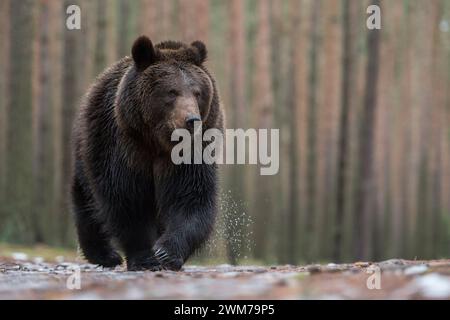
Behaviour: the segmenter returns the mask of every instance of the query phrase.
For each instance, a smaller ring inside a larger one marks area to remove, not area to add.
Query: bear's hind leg
[[[94,218],[96,208],[94,206],[92,198],[88,192],[83,187],[78,179],[76,177],[72,186],[73,209],[74,211],[77,233],[80,247],[84,256],[90,263],[100,265],[104,267],[113,267],[122,264],[122,258],[114,249],[111,244],[110,238],[104,231],[101,224]]]

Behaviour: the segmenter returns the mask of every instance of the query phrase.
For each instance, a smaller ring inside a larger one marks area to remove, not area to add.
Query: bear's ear
[[[200,41],[195,41],[191,43],[191,46],[195,48],[197,50],[198,56],[199,64],[204,63],[207,58],[207,51],[206,47],[204,43]]]
[[[138,71],[143,71],[157,60],[157,55],[151,41],[148,37],[144,36],[139,36],[134,43],[132,49],[132,57]]]

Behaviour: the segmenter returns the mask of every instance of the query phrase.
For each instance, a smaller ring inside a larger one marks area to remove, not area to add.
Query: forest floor
[[[377,263],[359,262],[351,264],[336,264],[297,266],[286,265],[268,266],[233,266],[229,265],[203,266],[186,265],[181,272],[128,272],[122,267],[111,269],[104,269],[93,265],[68,261],[77,261],[72,257],[57,257],[57,262],[49,262],[41,257],[31,257],[26,253],[12,252],[5,255],[5,250],[0,251],[0,299],[450,299],[450,260],[412,261],[395,259]]]

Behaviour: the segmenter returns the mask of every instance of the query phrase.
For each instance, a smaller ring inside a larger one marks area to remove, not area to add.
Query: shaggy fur
[[[117,245],[124,252],[129,270],[157,270],[164,269],[179,270],[191,254],[204,243],[212,229],[217,208],[217,167],[213,165],[174,165],[169,157],[173,143],[170,139],[173,130],[183,124],[188,111],[197,110],[204,129],[213,128],[223,129],[223,116],[214,79],[203,65],[207,54],[204,44],[198,41],[188,45],[179,42],[169,41],[154,46],[147,37],[139,37],[132,47],[132,58],[125,57],[105,71],[97,78],[85,97],[74,127],[73,138],[73,157],[72,202],[80,248],[89,262],[107,267],[112,267],[122,263],[122,258],[116,250]]]

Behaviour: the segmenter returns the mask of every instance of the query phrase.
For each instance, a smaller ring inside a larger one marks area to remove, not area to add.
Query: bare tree
[[[372,220],[371,201],[373,197],[374,190],[373,185],[373,162],[374,140],[374,130],[377,101],[377,92],[379,65],[380,31],[377,29],[372,30],[368,30],[367,40],[368,52],[366,72],[366,77],[364,101],[364,107],[360,124],[359,147],[359,159],[360,163],[359,176],[361,185],[356,200],[356,239],[355,243],[356,255],[357,259],[367,259],[371,257],[372,251],[373,230],[371,227]],[[375,0],[374,4],[380,6],[380,0]]]
[[[322,1],[318,0],[312,2],[311,9],[311,27],[309,37],[310,47],[308,56],[309,60],[308,80],[309,84],[307,119],[308,126],[307,133],[307,141],[308,151],[307,155],[306,198],[305,234],[308,239],[303,248],[306,258],[310,261],[312,253],[312,244],[314,225],[314,218],[316,213],[317,165],[317,122],[318,68],[319,24],[318,26],[320,9]]]
[[[63,120],[62,115],[63,109],[62,102],[62,75],[64,68],[62,63],[63,55],[63,43],[62,39],[63,31],[57,27],[63,25],[64,18],[61,14],[64,4],[60,1],[51,1],[49,4],[49,30],[53,32],[49,32],[48,47],[49,61],[51,61],[49,73],[51,73],[49,88],[50,88],[50,106],[52,133],[46,142],[52,146],[51,157],[52,155],[52,167],[50,175],[51,183],[53,189],[52,193],[53,195],[49,205],[51,206],[51,216],[48,218],[53,222],[49,222],[52,233],[46,236],[51,238],[50,243],[61,244],[63,239],[59,238],[60,219],[62,214],[67,214],[67,208],[64,201],[66,196],[65,189],[63,183],[63,154],[65,145],[63,143]],[[72,238],[68,243],[72,243]]]
[[[299,238],[297,234],[299,211],[300,209],[298,195],[299,191],[298,154],[298,127],[299,99],[300,79],[302,70],[299,61],[301,54],[301,39],[300,27],[301,23],[300,14],[301,10],[299,1],[292,0],[289,7],[290,11],[291,25],[290,35],[291,41],[290,54],[290,58],[292,69],[290,73],[290,84],[288,94],[289,98],[288,100],[290,117],[289,130],[290,128],[289,161],[289,167],[290,171],[289,178],[289,208],[287,220],[287,249],[286,261],[295,265],[297,261],[299,246],[298,244]]]
[[[161,13],[162,11],[162,7],[167,1],[162,2],[157,0],[141,0],[141,7],[140,5],[141,14],[139,20],[139,33],[149,36],[153,42],[157,42],[161,41],[163,37],[161,34],[163,31],[162,21],[162,17]],[[129,31],[127,35],[128,39],[130,36]],[[123,29],[121,33],[124,33]],[[129,48],[126,49],[129,51]]]
[[[81,81],[82,75],[79,71],[84,64],[82,46],[80,45],[82,40],[82,34],[78,32],[74,32],[69,30],[64,30],[63,37],[63,61],[64,69],[62,81],[62,98],[64,102],[62,105],[62,155],[61,159],[62,167],[62,182],[61,189],[66,196],[68,193],[68,186],[71,173],[71,155],[69,145],[70,145],[73,119],[76,110],[82,94]],[[61,197],[60,209],[58,219],[60,223],[58,228],[59,238],[64,242],[68,241],[71,236],[69,232],[71,224],[71,217],[67,213],[67,196]],[[64,4],[64,8],[74,3],[74,1],[67,0]],[[83,5],[83,2],[76,2],[79,6]]]
[[[196,17],[195,19],[196,23],[196,38],[207,43],[209,39],[210,21],[210,5],[209,0],[196,0],[196,13],[195,11]]]
[[[30,217],[33,179],[32,174],[32,100],[32,85],[31,81],[32,67],[32,58],[33,46],[33,21],[34,1],[10,1],[10,58],[10,67],[8,91],[13,93],[10,97],[7,111],[8,117],[7,139],[8,151],[6,155],[6,165],[7,169],[6,176],[8,186],[5,196],[3,205],[8,215],[4,228],[10,228],[7,232],[11,233],[13,238],[29,242],[33,237],[32,232],[19,232],[23,229],[33,231]]]
[[[118,30],[117,52],[119,57],[123,57],[129,55],[131,38],[130,30],[131,24],[131,16],[130,7],[132,2],[124,0],[118,0],[118,21],[119,21],[117,30]],[[141,33],[151,36],[150,32],[151,28],[153,21],[151,14],[153,10],[151,1],[146,0],[142,2],[141,7],[141,20],[139,25]]]
[[[7,143],[8,139],[7,135],[8,129],[7,124],[8,126],[9,92],[9,84],[8,79],[9,75],[10,55],[10,0],[5,0],[0,3],[0,28],[3,32],[0,32],[0,41],[2,45],[0,49],[0,202],[4,204],[4,198],[6,190],[7,156],[7,151],[8,147]],[[4,221],[6,220],[6,214],[3,207],[0,207],[0,219]]]
[[[352,4],[352,0],[343,0],[342,5],[342,11],[343,15],[342,22],[343,35],[342,40],[342,71],[340,112],[339,121],[339,136],[337,162],[338,160],[337,171],[336,210],[334,249],[333,250],[333,259],[336,261],[342,261],[342,253],[344,226],[344,215],[346,207],[346,197],[348,168],[349,148],[349,134],[348,129],[349,125],[350,99],[352,92],[353,83],[354,43],[353,45],[354,34],[352,33],[354,21],[351,8]]]
[[[273,119],[273,96],[271,78],[271,59],[270,36],[269,5],[269,0],[262,0],[258,2],[258,19],[255,50],[255,59],[254,86],[253,109],[256,115],[256,126],[259,128],[271,128]],[[254,198],[255,204],[257,227],[255,230],[255,243],[256,241],[255,254],[255,258],[263,258],[266,252],[270,220],[270,214],[273,208],[272,198],[271,194],[272,190],[270,185],[263,176],[257,176],[255,183],[255,189],[256,193]]]
[[[187,42],[191,42],[195,40],[196,36],[196,24],[197,22],[195,18],[196,10],[194,5],[197,1],[187,0],[178,0],[178,5],[179,5],[178,9],[179,21],[179,30],[182,40]]]
[[[228,42],[233,44],[228,47],[229,66],[234,66],[232,70],[229,68],[229,104],[230,106],[227,125],[232,128],[243,128],[246,121],[245,115],[246,113],[246,98],[245,94],[246,82],[246,50],[244,5],[242,1],[237,0],[233,0],[228,3],[228,10],[229,20],[234,22],[229,24],[228,37]],[[231,168],[227,168],[227,185],[229,189],[234,191],[233,193],[238,195],[243,199],[245,198],[244,177],[244,172],[240,166],[235,166]],[[229,261],[233,264],[237,263],[237,253],[236,243],[232,240],[236,237],[234,227],[230,225],[227,228],[227,253]],[[230,219],[236,221],[240,221],[239,212],[232,212]],[[237,240],[242,242],[242,239]]]

